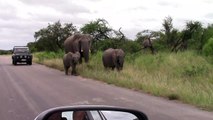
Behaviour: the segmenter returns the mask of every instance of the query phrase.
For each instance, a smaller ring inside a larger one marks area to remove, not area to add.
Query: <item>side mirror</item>
[[[45,111],[38,115],[34,120],[148,120],[147,116],[143,113],[139,111],[131,109],[123,108],[119,107],[107,106],[97,106],[85,105],[83,106],[69,106],[53,108]]]

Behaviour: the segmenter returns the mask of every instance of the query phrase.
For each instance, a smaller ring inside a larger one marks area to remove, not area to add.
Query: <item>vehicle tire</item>
[[[17,62],[15,61],[12,62],[14,63],[12,64],[17,65]]]
[[[30,61],[26,62],[30,65],[32,65],[32,61]]]

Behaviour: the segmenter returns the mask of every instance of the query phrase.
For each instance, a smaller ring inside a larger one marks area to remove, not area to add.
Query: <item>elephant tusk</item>
[[[83,52],[83,50],[80,51]]]

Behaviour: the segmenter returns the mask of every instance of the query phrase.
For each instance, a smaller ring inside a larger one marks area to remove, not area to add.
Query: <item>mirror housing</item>
[[[126,113],[130,115],[135,116],[135,118],[133,119],[129,119],[132,120],[148,120],[148,117],[142,112],[137,110],[125,108],[112,106],[108,106],[94,105],[79,105],[81,106],[77,105],[79,106],[65,106],[53,108],[47,110],[39,114],[34,120],[50,120],[49,118],[55,114],[58,113],[63,113],[81,111],[94,111],[109,112],[116,113],[116,114],[120,112],[121,113]],[[105,119],[107,118],[103,119],[104,120],[112,120],[110,119]],[[59,120],[57,119],[55,119],[53,120]],[[64,120],[63,119],[59,119],[60,120]],[[65,120],[69,120],[67,119],[65,119]]]

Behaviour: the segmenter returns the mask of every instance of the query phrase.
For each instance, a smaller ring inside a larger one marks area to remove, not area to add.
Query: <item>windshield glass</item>
[[[28,48],[14,48],[14,53],[26,53],[27,52],[28,54],[29,50]]]

